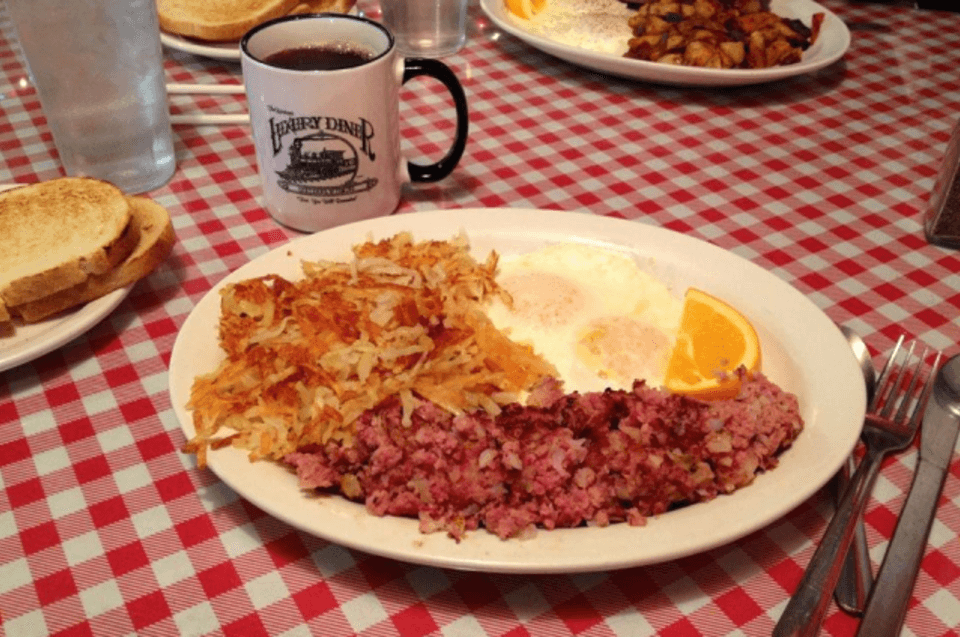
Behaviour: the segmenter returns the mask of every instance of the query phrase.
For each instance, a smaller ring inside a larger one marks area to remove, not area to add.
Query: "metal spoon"
[[[873,580],[873,576],[863,520],[856,525],[853,542],[844,562],[843,569],[834,594],[838,606],[850,614],[859,615],[863,613]],[[846,326],[839,326],[860,365],[866,386],[867,402],[871,400],[876,387],[877,377],[870,353],[865,343],[859,335]],[[838,473],[836,484],[836,497],[839,502],[849,482],[849,478],[855,469],[855,463],[852,455]]]

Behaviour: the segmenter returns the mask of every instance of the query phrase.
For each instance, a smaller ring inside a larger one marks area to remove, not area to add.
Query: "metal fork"
[[[929,396],[934,374],[930,373],[916,400],[914,396],[928,351],[926,347],[910,376],[909,386],[904,390],[902,386],[917,342],[912,343],[897,371],[894,380],[888,384],[888,372],[894,373],[894,362],[904,340],[901,336],[890,356],[879,382],[874,404],[883,408],[873,409],[866,416],[862,438],[866,446],[866,452],[817,548],[808,565],[804,575],[773,631],[773,637],[814,636],[818,634],[842,569],[843,560],[852,540],[857,520],[862,516],[882,461],[891,453],[906,448],[912,441],[917,431],[923,406]],[[910,411],[910,405],[915,402],[915,407]],[[898,404],[897,413],[892,415]]]

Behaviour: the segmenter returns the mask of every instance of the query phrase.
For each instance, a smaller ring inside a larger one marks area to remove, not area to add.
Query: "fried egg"
[[[645,379],[650,386],[660,386],[679,326],[683,303],[665,284],[641,269],[631,256],[596,246],[569,243],[552,245],[531,253],[501,260],[497,281],[512,296],[512,306],[497,299],[487,311],[493,323],[514,341],[527,344],[556,367],[567,391],[601,391],[607,388],[630,389],[635,379]]]
[[[522,7],[524,0],[506,0],[505,6],[507,19],[532,34],[559,43],[607,54],[622,55],[628,51],[628,41],[633,35],[627,21],[634,13],[623,3],[616,0],[548,0],[530,8]]]

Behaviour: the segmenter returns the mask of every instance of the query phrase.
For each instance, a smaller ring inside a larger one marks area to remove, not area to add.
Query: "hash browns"
[[[487,318],[482,308],[495,294],[510,303],[509,295],[495,283],[498,255],[492,251],[483,265],[471,258],[466,237],[416,243],[408,232],[389,239],[354,246],[352,262],[303,262],[303,279],[292,282],[274,274],[238,282],[221,290],[220,344],[227,357],[214,372],[195,378],[188,407],[192,409],[196,433],[183,450],[197,454],[199,466],[205,466],[207,449],[230,444],[248,451],[250,460],[279,459],[299,449],[336,440],[350,445],[356,418],[389,399],[401,403],[407,423],[417,395],[455,414],[480,409],[494,415],[545,376],[556,376],[556,370],[528,347],[509,341]]]
[[[816,41],[824,16],[823,12],[812,15],[810,28],[797,19],[783,18],[769,11],[769,0],[649,0],[641,3],[637,12],[627,21],[635,36],[628,41],[629,50],[624,57],[678,65],[715,68],[735,68],[758,69],[797,63],[806,49]]]

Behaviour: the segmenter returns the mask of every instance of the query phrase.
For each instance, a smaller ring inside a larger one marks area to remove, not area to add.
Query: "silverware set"
[[[794,593],[773,632],[774,637],[818,635],[835,590],[839,606],[854,614],[864,613],[858,635],[869,637],[899,634],[921,560],[960,426],[960,355],[952,357],[940,368],[942,354],[938,351],[928,372],[924,374],[928,348],[914,358],[917,342],[912,343],[899,361],[904,339],[901,335],[877,379],[875,392],[870,396],[870,375],[865,372],[869,401],[861,438],[865,446],[865,455],[843,491],[836,512]],[[874,583],[862,535],[855,541],[880,466],[885,457],[909,447],[923,422],[920,458],[910,493],[902,510],[895,534]],[[857,339],[845,332],[859,360],[864,361],[864,353],[857,351]],[[842,576],[852,578],[838,587]]]

